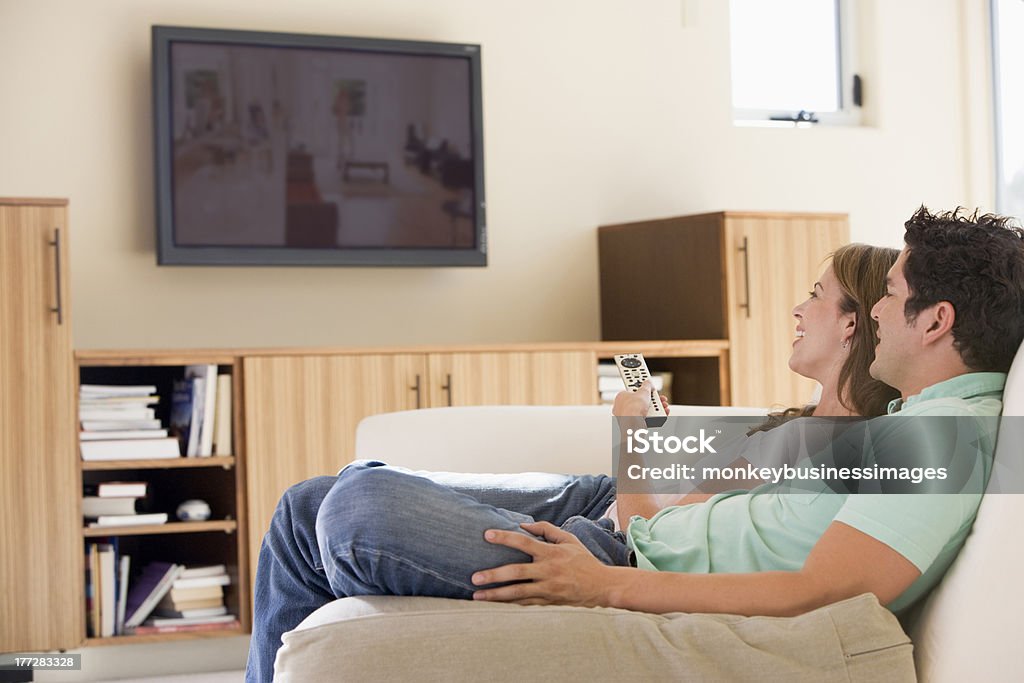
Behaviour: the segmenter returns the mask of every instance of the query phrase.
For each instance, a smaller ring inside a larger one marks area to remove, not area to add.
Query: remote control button
[[[632,358],[626,358],[621,361],[622,366],[628,368],[636,368],[640,367],[641,363],[640,359]]]

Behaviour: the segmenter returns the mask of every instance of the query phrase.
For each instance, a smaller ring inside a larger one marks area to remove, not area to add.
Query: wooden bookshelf
[[[235,466],[235,456],[213,456],[205,457],[178,458],[129,460],[82,461],[82,471],[136,470],[221,467],[227,470]]]
[[[239,625],[222,628],[198,631],[176,632],[153,634],[131,634],[110,637],[86,638],[84,642],[84,646],[96,646],[134,644],[157,643],[179,640],[186,640],[231,637],[245,634],[249,632]]]
[[[233,534],[237,529],[237,522],[233,520],[210,520],[199,522],[169,522],[161,524],[117,526],[91,527],[83,527],[83,537],[135,536],[163,534],[174,534],[208,532],[220,531]]]

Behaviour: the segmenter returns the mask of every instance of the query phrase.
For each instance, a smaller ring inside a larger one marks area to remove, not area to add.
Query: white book
[[[140,498],[145,496],[147,491],[147,482],[110,481],[95,484],[95,496],[102,498]]]
[[[86,461],[177,458],[181,456],[178,439],[170,438],[160,439],[132,439],[101,441],[83,441],[79,443],[82,459]]]
[[[215,409],[214,424],[213,453],[217,455],[229,455],[233,453],[232,432],[232,378],[230,374],[219,374],[217,378],[216,411]]]
[[[159,627],[165,627],[181,625],[201,624],[210,623],[225,623],[233,621],[235,619],[234,615],[226,614],[225,615],[202,617],[193,617],[189,618],[181,617],[175,617],[163,618],[155,617],[146,621],[146,624]]]
[[[80,397],[79,406],[96,407],[144,407],[159,403],[159,395],[133,396],[83,396]]]
[[[168,518],[167,513],[148,513],[146,514],[122,515],[107,515],[99,516],[96,521],[90,523],[89,528],[103,527],[126,526],[135,526],[166,523]]]
[[[138,430],[120,430],[98,431],[84,431],[80,432],[80,441],[109,440],[138,439],[146,439],[165,438],[169,435],[167,429],[140,429]]]
[[[193,402],[194,414],[193,428],[197,431],[197,441],[195,453],[190,447],[188,454],[204,457],[212,455],[213,435],[216,404],[217,384],[217,364],[203,364],[185,366],[185,378],[195,378],[202,381],[202,386],[197,388],[197,392],[202,398],[198,407]],[[191,431],[189,441],[191,447],[192,437]],[[195,420],[197,413],[199,420]]]
[[[86,407],[79,410],[79,418],[81,421],[104,420],[151,420],[155,419],[155,410],[152,408],[122,407],[90,408]]]
[[[599,363],[597,367],[597,375],[600,377],[621,377],[617,367],[614,363]]]
[[[119,578],[115,625],[115,634],[120,635],[124,634],[124,626],[127,596],[127,591],[129,579],[130,559],[129,555],[122,555],[120,559]]]
[[[115,555],[113,546],[109,544],[99,544],[98,548],[99,556],[101,593],[100,614],[100,637],[109,637],[114,635],[116,616],[116,602]]]
[[[180,575],[179,579],[186,579],[213,576],[226,575],[226,566],[222,564],[217,565],[186,567]]]
[[[83,496],[82,501],[82,513],[85,518],[96,518],[107,515],[135,515],[135,497],[113,497]]]
[[[224,615],[227,614],[227,607],[223,605],[215,607],[185,609],[180,611],[158,605],[153,612],[154,617],[171,618],[199,618]]]
[[[99,431],[145,430],[156,430],[162,427],[160,420],[156,419],[117,419],[115,420],[84,420],[81,422],[82,430],[90,432]]]
[[[156,385],[106,385],[82,384],[80,387],[80,396],[144,396],[154,394],[157,390]]]
[[[206,576],[191,578],[179,578],[175,580],[172,588],[176,590],[185,589],[198,588],[210,586],[221,586],[230,585],[230,577],[224,574],[213,576]]]

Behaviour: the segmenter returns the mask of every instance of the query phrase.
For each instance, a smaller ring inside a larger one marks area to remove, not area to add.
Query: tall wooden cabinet
[[[843,214],[762,213],[720,212],[601,227],[599,233],[602,336],[604,340],[699,339],[724,339],[729,341],[730,399],[730,404],[751,406],[802,405],[811,397],[815,383],[787,369],[796,323],[790,311],[803,300],[820,274],[826,256],[849,240],[848,218]],[[677,365],[677,380],[700,386],[715,381],[709,365]]]
[[[0,199],[0,436],[0,652],[43,650],[78,646],[85,636],[79,606],[84,604],[78,532],[81,524],[77,502],[79,494],[76,445],[75,383],[70,326],[67,248],[67,200],[34,200]]]

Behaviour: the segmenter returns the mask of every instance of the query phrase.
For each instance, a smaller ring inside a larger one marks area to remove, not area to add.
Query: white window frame
[[[754,109],[733,107],[733,121],[736,126],[758,127],[807,128],[815,125],[838,126],[857,126],[863,123],[863,107],[854,104],[854,77],[860,73],[858,60],[857,39],[857,0],[834,0],[837,7],[838,26],[837,33],[839,68],[839,110],[834,112],[811,112],[817,120],[813,123],[790,120],[772,120],[782,118],[793,119],[801,112],[790,110]],[[862,81],[862,101],[864,96]]]
[[[1005,132],[1006,127],[1024,125],[1019,121],[1009,121],[1004,118],[1002,111],[1002,92],[1004,83],[1010,82],[1011,78],[1004,78],[1004,71],[1012,71],[1014,66],[1000,63],[1000,29],[999,0],[989,0],[992,68],[994,144],[996,211],[1005,214],[1011,214],[1011,183],[1013,179],[1004,174],[1004,150],[1007,144]],[[1014,196],[1013,200],[1014,206],[1020,206],[1024,201],[1024,196]],[[1014,215],[1024,223],[1024,211]],[[1016,77],[1024,77],[1024,73],[1012,75]],[[1018,172],[1024,172],[1022,167]]]

